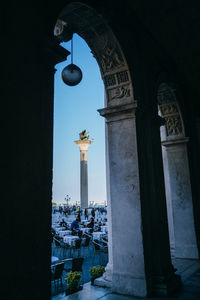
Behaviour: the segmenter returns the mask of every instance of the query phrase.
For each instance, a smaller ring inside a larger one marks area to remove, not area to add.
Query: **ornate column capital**
[[[77,140],[79,141],[74,141],[78,146],[80,150],[80,157],[81,161],[87,161],[87,152],[89,145],[93,142],[89,140]]]
[[[134,102],[130,104],[119,105],[114,107],[109,107],[101,109],[98,110],[99,114],[104,117],[106,118],[106,122],[121,121],[119,120],[125,119],[132,118],[135,116],[135,112],[137,107],[137,103],[135,102]]]
[[[187,144],[185,143],[189,142],[189,137],[179,137],[181,138],[172,139],[168,139],[164,141],[160,142],[162,143],[162,146],[168,147],[175,146],[181,144]]]

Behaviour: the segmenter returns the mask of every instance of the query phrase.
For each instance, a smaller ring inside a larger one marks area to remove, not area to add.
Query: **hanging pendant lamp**
[[[73,37],[72,35],[71,44],[71,64],[70,64],[63,69],[61,76],[64,83],[70,86],[74,86],[78,84],[79,84],[82,79],[82,72],[80,68],[74,64],[73,63]]]

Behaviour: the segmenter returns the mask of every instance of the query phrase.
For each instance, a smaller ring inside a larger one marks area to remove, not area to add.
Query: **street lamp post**
[[[67,207],[71,198],[70,198],[68,194],[65,198],[66,203],[67,201]]]

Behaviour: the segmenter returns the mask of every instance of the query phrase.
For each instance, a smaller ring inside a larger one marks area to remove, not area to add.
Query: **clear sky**
[[[53,202],[64,203],[64,199],[68,193],[71,198],[72,202],[80,201],[80,152],[78,146],[73,142],[79,139],[79,133],[85,129],[89,132],[90,138],[95,140],[89,147],[88,152],[88,201],[102,202],[106,201],[105,157],[105,121],[96,110],[104,107],[104,88],[98,65],[89,48],[85,41],[76,34],[74,34],[73,41],[73,63],[82,69],[83,76],[82,80],[77,86],[71,87],[64,84],[61,78],[61,73],[64,67],[71,63],[71,55],[66,61],[56,65],[54,100],[54,132],[53,177]],[[71,42],[61,44],[65,49],[71,50]]]

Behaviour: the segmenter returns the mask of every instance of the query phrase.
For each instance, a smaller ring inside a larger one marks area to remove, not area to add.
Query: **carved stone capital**
[[[100,115],[106,118],[106,122],[112,122],[135,117],[135,113],[137,106],[136,102],[134,102],[134,103],[122,105],[120,105],[113,107],[108,107],[103,109],[99,109],[98,111]]]
[[[169,139],[168,139],[164,141],[162,141],[162,145],[166,147],[170,147],[179,145],[180,144],[185,144],[189,142],[189,137],[179,137],[181,138],[171,139],[173,138]]]

